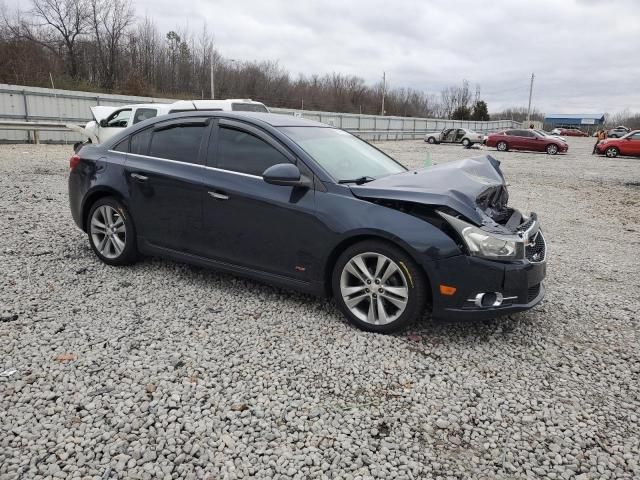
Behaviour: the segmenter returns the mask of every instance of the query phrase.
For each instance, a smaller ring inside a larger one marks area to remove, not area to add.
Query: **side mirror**
[[[100,127],[107,127],[108,125],[107,120],[105,119],[101,119],[99,123]]]
[[[283,163],[274,165],[266,169],[262,175],[265,182],[270,184],[284,186],[294,186],[307,187],[311,185],[311,180],[302,175],[298,167],[291,163]]]

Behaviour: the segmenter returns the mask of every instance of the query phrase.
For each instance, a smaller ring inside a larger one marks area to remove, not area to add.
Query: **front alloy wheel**
[[[350,310],[352,314],[364,322],[376,325],[385,325],[394,321],[405,311],[409,294],[406,276],[395,262],[381,254],[370,252],[365,252],[354,257],[344,266],[340,281],[340,292],[346,305]]]
[[[352,323],[364,330],[386,333],[399,330],[419,317],[423,311],[426,297],[428,293],[422,273],[409,256],[394,246],[379,241],[367,241],[350,247],[340,256],[334,270],[333,281],[333,289],[338,305]]]
[[[471,144],[470,140],[466,138],[462,140],[462,145],[466,148],[470,148]]]
[[[500,151],[504,152],[508,150],[508,146],[506,142],[500,141],[502,142],[498,142],[496,146],[497,150]]]
[[[609,158],[614,158],[618,156],[619,152],[617,148],[615,147],[608,147],[605,151],[605,155]]]
[[[554,155],[557,154],[558,150],[558,149],[557,145],[553,144],[549,144],[546,148],[546,153],[550,155]]]

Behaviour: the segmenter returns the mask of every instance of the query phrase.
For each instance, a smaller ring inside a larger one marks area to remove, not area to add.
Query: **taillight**
[[[73,171],[74,171],[77,166],[80,163],[81,159],[81,158],[78,154],[71,156],[69,162],[70,170]]]

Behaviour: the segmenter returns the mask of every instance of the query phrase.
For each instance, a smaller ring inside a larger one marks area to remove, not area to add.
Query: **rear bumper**
[[[476,257],[462,255],[435,262],[428,268],[433,289],[433,304],[432,317],[438,319],[484,319],[527,310],[541,302],[545,294],[545,289],[542,283],[546,275],[546,262],[534,263],[528,261],[505,263],[481,259]],[[480,307],[474,301],[478,295],[483,293],[498,293],[504,298],[499,306]],[[439,288],[440,284],[455,287],[455,295],[442,295]]]

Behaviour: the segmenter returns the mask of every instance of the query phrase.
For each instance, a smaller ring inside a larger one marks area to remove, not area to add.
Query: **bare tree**
[[[119,56],[121,51],[121,45],[127,29],[133,24],[134,13],[129,0],[91,0],[91,26],[97,49],[97,55],[100,63],[102,76],[101,83],[104,88],[111,89],[115,86],[118,75]]]
[[[73,78],[79,78],[78,41],[88,30],[88,5],[86,0],[32,0],[33,5],[26,18],[19,12],[14,22],[9,22],[5,16],[5,25],[16,37],[25,39],[43,46],[56,55],[65,59],[65,71]]]

